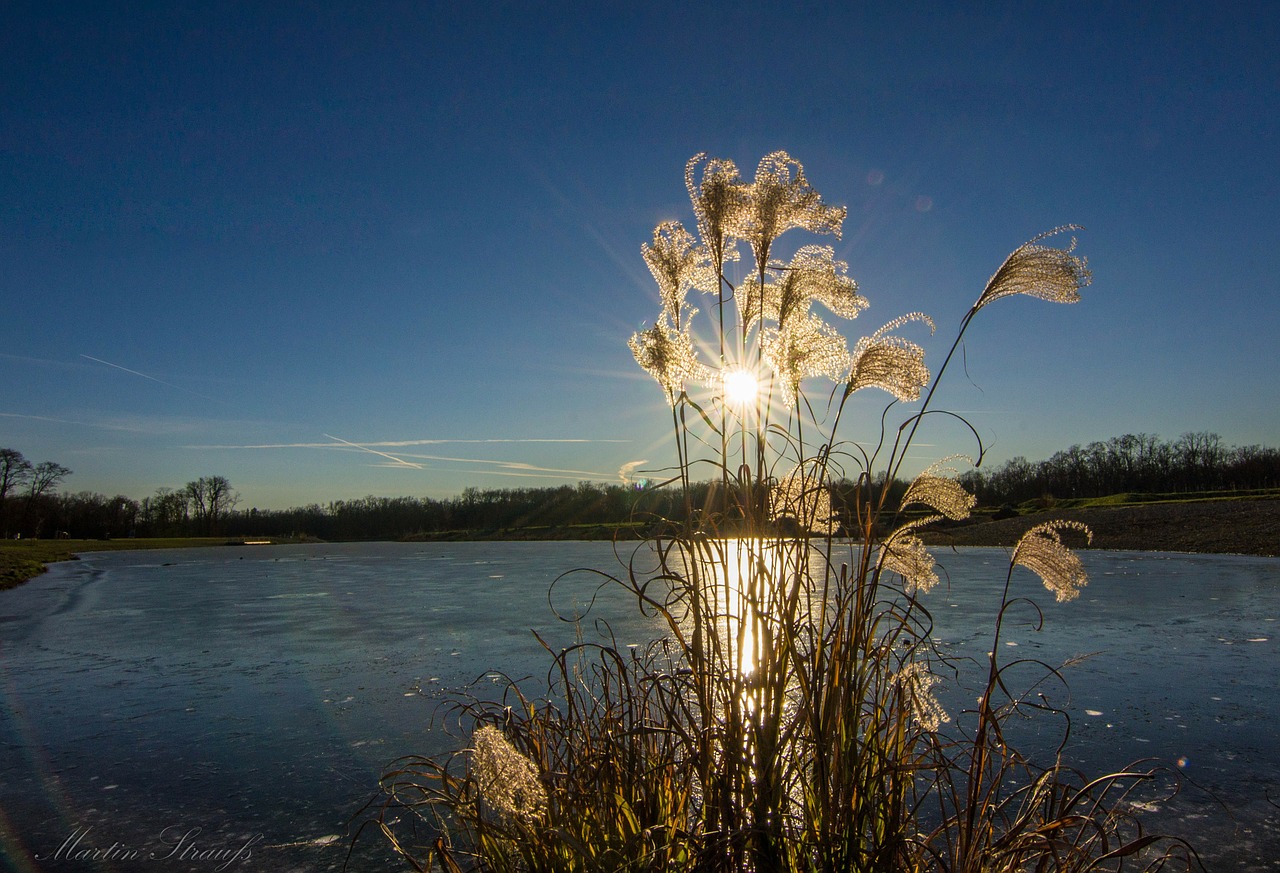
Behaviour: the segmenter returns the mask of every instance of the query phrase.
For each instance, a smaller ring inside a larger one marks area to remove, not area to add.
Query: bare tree
[[[36,537],[40,536],[46,513],[43,506],[45,496],[73,471],[68,468],[53,461],[43,461],[31,468],[26,484],[26,504],[25,513],[26,525],[31,534]]]
[[[66,467],[51,461],[44,461],[34,466],[31,470],[28,485],[28,494],[31,499],[37,499],[45,494],[73,472]]]
[[[143,523],[152,536],[176,535],[184,532],[188,519],[188,512],[190,500],[186,489],[175,491],[166,487],[160,487],[153,496],[142,500],[141,511]]]
[[[0,452],[0,531],[6,539],[10,534],[10,524],[15,514],[9,505],[8,497],[11,492],[17,492],[25,483],[31,472],[32,466],[19,451],[9,448],[2,448]]]
[[[215,536],[219,520],[230,512],[239,501],[240,495],[233,491],[229,480],[223,476],[216,475],[202,477],[186,484],[184,491],[190,501],[197,522],[204,534]]]
[[[31,474],[32,466],[25,458],[22,453],[10,448],[2,448],[0,452],[0,504],[8,496],[9,492],[22,486]]]

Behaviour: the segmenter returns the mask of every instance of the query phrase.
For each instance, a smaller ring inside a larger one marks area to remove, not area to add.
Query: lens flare
[[[740,410],[750,408],[756,401],[759,391],[759,382],[753,374],[745,370],[738,369],[726,372],[723,377],[724,401],[732,408]]]

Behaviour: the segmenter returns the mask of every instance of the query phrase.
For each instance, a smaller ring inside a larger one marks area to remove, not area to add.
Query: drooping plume
[[[811,474],[807,474],[803,468],[797,467],[786,476],[777,481],[771,490],[770,501],[770,518],[775,521],[787,517],[794,518],[803,529],[824,535],[834,533],[838,526],[838,522],[833,513],[829,489]]]
[[[823,203],[820,194],[809,185],[801,165],[784,151],[776,151],[764,157],[759,163],[754,181],[745,189],[746,205],[733,233],[751,246],[758,267],[767,264],[772,243],[783,233],[794,228],[802,228],[815,233],[831,233],[838,237],[847,211],[844,207],[834,207]]]
[[[685,313],[687,294],[690,289],[715,284],[709,277],[713,272],[709,265],[706,251],[697,245],[695,238],[678,221],[660,223],[654,230],[652,243],[642,245],[642,255],[658,286],[663,308],[675,328],[681,328],[687,320]]]
[[[485,725],[477,730],[473,736],[472,765],[482,797],[492,808],[508,816],[530,820],[540,817],[546,809],[547,795],[534,763],[515,749],[498,728],[492,725]]]
[[[1078,531],[1086,535],[1087,542],[1092,542],[1092,532],[1084,523],[1068,520],[1054,520],[1031,528],[1025,533],[1016,546],[1012,560],[1012,564],[1026,567],[1040,576],[1046,588],[1055,594],[1057,601],[1063,602],[1075,599],[1088,580],[1080,558],[1063,543],[1059,530],[1066,529]]]
[[[676,397],[691,383],[708,383],[711,379],[711,373],[697,358],[690,331],[691,327],[689,322],[696,310],[689,309],[684,326],[680,329],[674,328],[665,313],[653,327],[636,332],[628,342],[636,360],[643,369],[655,378],[666,391],[669,404],[674,405]]]
[[[880,547],[878,561],[881,570],[896,573],[904,578],[904,591],[910,595],[925,593],[935,586],[939,580],[934,559],[922,541],[912,532],[943,517],[934,515],[912,521],[895,530]]]
[[[735,295],[745,328],[749,328],[760,318],[782,324],[791,318],[809,313],[812,302],[817,302],[838,316],[850,319],[857,317],[868,305],[866,298],[859,295],[856,281],[847,275],[848,263],[835,259],[832,247],[811,245],[800,248],[786,266],[775,261],[775,270],[781,274],[772,281],[766,281],[762,291],[758,276],[749,277],[740,284]]]
[[[942,723],[950,723],[950,717],[932,694],[931,688],[939,682],[939,678],[931,673],[923,661],[912,661],[894,674],[892,679],[897,685],[911,712],[913,717],[923,730],[932,733],[937,731]]]
[[[1087,267],[1087,260],[1072,254],[1077,244],[1074,237],[1067,249],[1057,249],[1037,244],[1043,239],[1067,231],[1081,229],[1074,225],[1065,225],[1037,236],[1013,251],[991,278],[974,307],[974,312],[999,298],[1021,294],[1060,303],[1074,303],[1080,300],[1079,290],[1091,283],[1091,274]]]
[[[961,520],[968,518],[976,502],[975,496],[971,494],[954,478],[955,468],[948,466],[947,462],[961,456],[950,456],[934,463],[915,478],[903,496],[900,508],[904,509],[912,504],[927,506],[953,520]]]
[[[758,277],[751,277],[740,284],[735,294],[745,331],[755,324],[773,323],[773,327],[763,327],[760,333],[761,352],[779,380],[782,398],[788,409],[796,403],[800,382],[806,377],[821,376],[838,379],[848,367],[847,343],[842,334],[810,310],[815,301],[840,317],[854,318],[866,307],[867,301],[857,293],[857,283],[847,275],[847,263],[835,259],[831,247],[806,246],[799,249],[786,267],[779,267],[780,276],[761,285]]]
[[[928,384],[930,373],[924,363],[924,349],[917,344],[899,336],[888,335],[889,332],[911,321],[921,321],[928,324],[932,333],[934,326],[932,320],[921,312],[906,314],[885,325],[869,337],[864,337],[857,342],[851,355],[851,362],[845,396],[863,388],[874,387],[887,391],[899,400],[904,402],[918,399],[924,386]]]
[[[849,358],[845,339],[840,333],[816,316],[808,315],[788,320],[785,328],[766,329],[761,340],[762,355],[777,376],[781,398],[788,409],[796,405],[801,382],[805,377],[820,376],[838,378],[847,367]]]
[[[708,159],[706,153],[698,153],[686,163],[685,180],[696,219],[699,234],[708,251],[713,270],[720,264],[738,259],[733,236],[741,223],[746,206],[746,188],[733,161],[725,159]],[[713,284],[700,290],[719,294],[719,275],[712,275]],[[704,163],[701,180],[697,180],[697,166]]]

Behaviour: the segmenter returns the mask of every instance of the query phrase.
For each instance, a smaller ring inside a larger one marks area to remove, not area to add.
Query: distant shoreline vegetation
[[[0,591],[42,573],[48,563],[71,559],[76,552],[227,544],[262,538],[278,542],[395,540],[431,542],[472,541],[640,540],[648,536],[653,519],[679,517],[684,508],[676,489],[583,483],[550,488],[468,489],[455,498],[369,497],[282,510],[237,509],[234,491],[215,519],[195,511],[188,489],[164,489],[141,501],[86,492],[39,495],[34,504],[28,491],[12,487],[0,503],[5,542],[0,547]],[[1280,536],[1280,472],[1280,450],[1261,447],[1224,447],[1214,434],[1187,434],[1172,442],[1133,434],[1069,448],[1037,463],[1018,457],[988,470],[974,469],[959,477],[980,500],[969,522],[942,527],[927,538],[932,545],[1009,546],[1044,512],[1087,521],[1096,533],[1094,548],[1271,555]],[[40,515],[42,536],[14,540],[21,521]],[[833,487],[833,507],[843,507],[842,484]],[[224,477],[202,477],[219,488],[230,487]]]
[[[576,539],[605,538],[632,530],[641,537],[646,518],[678,518],[684,505],[674,489],[582,482],[572,486],[507,489],[468,488],[453,499],[372,496],[280,510],[238,509],[239,499],[224,476],[206,476],[177,489],[163,488],[139,502],[120,495],[110,498],[94,492],[18,493],[0,498],[4,536],[84,539],[201,536],[312,538],[327,540],[517,538]],[[1040,508],[1070,508],[1091,500],[1129,494],[1127,502],[1149,502],[1151,494],[1174,500],[1208,492],[1236,496],[1280,488],[1280,450],[1260,446],[1228,447],[1213,433],[1189,433],[1171,442],[1146,434],[1122,436],[1067,449],[1037,463],[1018,456],[990,470],[975,469],[961,474],[960,482],[978,497],[979,505],[1008,515]],[[835,483],[831,500],[837,509],[844,503],[842,492],[854,483]],[[210,508],[208,496],[212,489],[221,499]]]
[[[649,519],[681,519],[685,505],[678,488],[584,482],[556,487],[500,489],[468,488],[453,498],[371,496],[279,510],[244,509],[226,476],[204,476],[180,488],[163,488],[141,500],[86,491],[53,493],[47,483],[27,481],[18,475],[0,496],[0,532],[5,537],[96,539],[213,536],[253,538],[310,538],[331,541],[422,539],[590,539],[643,536]],[[1165,442],[1150,434],[1126,435],[1065,449],[1038,463],[1019,456],[991,469],[975,468],[957,478],[977,498],[980,516],[1024,514],[1037,509],[1078,508],[1089,501],[1150,502],[1152,494],[1179,501],[1192,495],[1269,497],[1268,489],[1280,489],[1280,449],[1259,446],[1229,447],[1215,434],[1201,432]],[[855,484],[848,481],[831,484],[832,507],[838,518]],[[693,506],[709,483],[691,483]],[[47,462],[34,469],[55,467],[66,476],[70,471]],[[10,459],[24,460],[17,451],[4,450]],[[895,483],[899,495],[908,485]]]

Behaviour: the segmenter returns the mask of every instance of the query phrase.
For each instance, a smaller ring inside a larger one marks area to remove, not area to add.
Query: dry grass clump
[[[605,582],[625,587],[668,631],[648,648],[621,648],[608,639],[553,652],[545,692],[531,698],[512,681],[499,701],[458,700],[449,714],[471,745],[444,760],[406,758],[384,776],[387,810],[402,809],[426,825],[425,838],[402,838],[385,813],[378,822],[412,867],[504,871],[948,871],[1063,871],[1194,868],[1198,860],[1185,842],[1146,835],[1136,814],[1135,793],[1161,788],[1157,772],[1144,769],[1089,779],[1054,762],[1038,763],[1014,749],[1005,727],[1015,714],[1065,718],[1036,687],[1018,694],[1010,667],[1040,666],[1047,681],[1062,678],[1051,665],[998,662],[1000,634],[1021,566],[1039,575],[1058,600],[1069,600],[1087,580],[1079,561],[1062,540],[1065,522],[1038,526],[1013,551],[1001,603],[993,603],[993,639],[976,708],[947,713],[935,693],[959,672],[934,646],[927,597],[939,573],[918,532],[942,518],[965,519],[974,505],[946,458],[921,473],[895,508],[888,492],[926,416],[951,352],[931,382],[922,346],[889,332],[928,318],[909,313],[849,347],[827,317],[854,318],[867,305],[831,248],[804,246],[789,261],[777,257],[777,239],[791,228],[838,235],[845,211],[824,203],[793,158],[779,151],[762,160],[753,183],[744,182],[733,162],[696,156],[685,170],[698,234],[669,221],[643,250],[659,287],[660,319],[630,341],[637,361],[661,385],[671,412],[678,458],[667,483],[685,494],[685,514],[635,550]],[[1067,250],[1045,248],[1038,237],[1011,254],[960,323],[952,354],[980,308],[1013,293],[1071,303],[1090,277],[1083,261]],[[894,397],[863,444],[838,436],[850,397],[872,387]],[[697,333],[687,295],[711,294],[711,336]],[[734,287],[724,273],[744,242],[754,261],[748,278]],[[726,373],[743,373],[762,390],[747,399],[725,397]],[[689,496],[693,470],[715,470],[715,485],[697,506]],[[849,509],[834,513],[830,490],[838,482],[855,482]],[[806,395],[806,382],[828,379],[826,413]],[[897,402],[920,402],[894,429],[885,425]],[[697,349],[715,349],[716,361],[704,362]],[[936,513],[907,519],[907,507]]]

